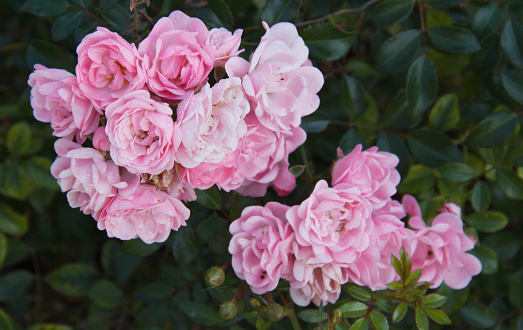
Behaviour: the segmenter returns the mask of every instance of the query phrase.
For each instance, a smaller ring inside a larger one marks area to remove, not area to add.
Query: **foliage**
[[[23,2],[1,0],[0,13],[3,23],[0,32],[0,289],[0,329],[145,328],[191,328],[194,323],[209,327],[254,328],[298,328],[375,329],[427,327],[452,322],[454,328],[523,328],[523,261],[522,246],[523,152],[520,116],[523,112],[523,6],[520,0],[368,0],[269,0],[265,1],[207,0],[156,0],[148,1],[106,0],[27,0]],[[55,156],[50,127],[33,120],[26,80],[35,62],[74,72],[76,44],[99,25],[124,34],[129,41],[138,41],[151,29],[151,23],[177,9],[201,18],[211,27],[243,28],[245,53],[249,55],[263,33],[260,22],[293,21],[310,49],[310,56],[326,77],[319,110],[304,119],[303,127],[308,133],[307,143],[290,157],[299,183],[294,193],[281,199],[273,190],[258,200],[216,190],[198,191],[198,201],[190,204],[191,220],[164,243],[149,245],[137,240],[125,242],[106,237],[89,218],[69,206],[48,170]],[[408,267],[408,256],[393,261],[402,281],[389,284],[389,290],[373,292],[349,283],[337,304],[303,309],[288,302],[288,288],[281,282],[274,295],[254,296],[230,268],[228,223],[238,217],[244,207],[275,200],[288,205],[298,204],[308,196],[319,179],[328,177],[338,146],[346,153],[359,143],[395,153],[401,160],[398,167],[403,179],[398,192],[415,196],[420,202],[425,219],[431,219],[446,201],[461,205],[468,230],[480,242],[472,253],[482,261],[483,271],[464,290],[453,290],[445,286],[429,291],[426,283],[416,283],[420,273]]]

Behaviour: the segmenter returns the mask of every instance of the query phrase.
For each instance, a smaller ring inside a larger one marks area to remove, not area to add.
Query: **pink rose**
[[[238,77],[221,80],[211,88],[207,83],[199,93],[187,96],[178,106],[176,125],[178,125],[182,134],[181,143],[176,153],[176,161],[185,167],[192,168],[203,162],[208,163],[217,163],[221,161],[230,153],[236,150],[239,139],[248,131],[243,119],[249,110],[249,103],[243,96],[241,88],[241,81]]]
[[[229,251],[232,255],[232,265],[235,272],[238,277],[245,280],[250,286],[253,293],[262,294],[275,289],[281,277],[288,278],[292,275],[293,262],[292,247],[294,236],[292,229],[285,219],[285,213],[289,207],[275,202],[270,202],[265,207],[255,206],[248,207],[244,209],[240,218],[232,222],[230,226],[230,231],[233,236],[229,245]]]
[[[111,145],[107,135],[105,131],[106,127],[107,126],[99,126],[94,133],[92,141],[94,149],[98,149],[104,151],[110,151],[110,147]]]
[[[299,205],[291,207],[287,212],[286,216],[296,234],[296,240],[300,246],[311,246],[314,256],[307,261],[314,264],[335,262],[345,264],[353,262],[369,247],[370,237],[375,227],[371,219],[372,207],[366,199],[361,197],[360,191],[355,187],[345,184],[339,184],[331,189],[325,180],[321,180],[316,185],[310,197]]]
[[[461,218],[461,208],[457,205],[454,203],[447,203],[445,204],[444,204],[441,210],[441,213],[451,213]]]
[[[181,30],[189,32],[195,36],[196,41],[200,44],[206,44],[209,37],[209,32],[204,22],[198,18],[194,18],[187,15],[183,12],[178,10],[172,12],[168,17],[173,23],[173,27],[178,30]]]
[[[149,92],[142,90],[129,93],[107,107],[106,112],[107,120],[106,133],[111,144],[110,151],[111,157],[117,165],[123,166],[133,173],[159,174],[174,167],[174,155],[180,142],[180,132],[178,127],[174,125],[172,117],[172,110],[167,104],[154,101],[150,96]]]
[[[234,57],[239,55],[244,50],[238,50],[241,42],[241,37],[243,30],[239,29],[235,30],[234,34],[224,28],[214,28],[209,31],[209,38],[207,43],[211,50],[213,54],[214,58],[214,67],[224,67],[229,58]]]
[[[186,225],[186,220],[190,217],[190,212],[181,201],[152,185],[146,184],[140,184],[134,191],[130,192],[125,191],[119,192],[103,210],[98,221],[98,228],[101,230],[106,230],[109,237],[116,237],[123,240],[127,240],[139,237],[144,242],[148,244],[165,241],[172,230],[177,230],[182,226]]]
[[[125,173],[120,174],[120,169],[110,160],[105,160],[103,156],[96,150],[91,148],[84,148],[80,145],[69,140],[63,138],[55,141],[55,149],[58,155],[51,167],[51,173],[57,180],[61,188],[62,192],[68,191],[67,196],[70,206],[74,208],[78,207],[86,214],[92,214],[96,220],[103,209],[117,193],[118,189],[122,189],[127,187],[136,185],[138,182],[138,177]]]
[[[378,209],[384,206],[392,195],[396,194],[396,187],[400,181],[400,177],[399,173],[395,168],[399,162],[398,157],[393,154],[386,152],[378,152],[378,147],[372,147],[365,151],[362,151],[362,147],[359,143],[351,153],[339,159],[334,165],[332,173],[332,181],[333,185],[340,183],[348,183],[354,185],[360,189],[362,196],[370,201],[374,208]],[[342,155],[340,148],[338,152]]]
[[[71,140],[76,133],[77,142],[83,142],[88,134],[93,133],[98,126],[100,115],[94,108],[91,102],[79,90],[75,76],[64,70],[58,69],[49,69],[39,64],[35,64],[35,70],[29,77],[28,84],[32,87],[31,92],[31,104],[34,116],[37,120],[50,123],[54,131],[53,135],[60,137],[67,137]]]
[[[173,103],[183,99],[187,94],[191,93],[206,82],[209,74],[213,67],[214,58],[210,49],[206,44],[208,32],[202,29],[196,18],[189,18],[181,12],[173,12],[169,18],[161,18],[154,26],[148,37],[141,42],[138,48],[138,52],[143,58],[143,67],[146,74],[147,84],[150,90],[165,99]],[[172,20],[177,17],[181,18],[180,25]]]
[[[142,182],[154,184],[156,186],[161,189],[166,189],[169,194],[177,199],[188,202],[196,200],[196,195],[193,187],[188,182],[186,175],[179,163],[175,163],[173,168],[169,170],[165,170],[161,173],[157,175],[151,175],[146,173],[142,173]]]
[[[99,108],[103,109],[111,103],[117,100],[124,95],[130,92],[142,89],[145,83],[145,78],[138,65],[139,60],[137,50],[134,44],[130,44],[118,34],[102,27],[98,27],[96,31],[88,35],[82,40],[77,49],[78,59],[78,63],[76,67],[76,71],[79,87],[90,100]]]
[[[441,213],[433,219],[430,227],[426,225],[421,216],[417,202],[412,196],[404,195],[403,203],[411,217],[408,224],[414,229],[414,236],[412,240],[412,257],[413,269],[422,269],[422,275],[419,281],[426,281],[432,283],[432,288],[439,287],[443,281],[450,287],[454,289],[462,289],[466,287],[474,276],[481,272],[482,266],[479,260],[474,256],[465,252],[474,248],[475,240],[464,233],[462,220],[458,215],[448,212]]]

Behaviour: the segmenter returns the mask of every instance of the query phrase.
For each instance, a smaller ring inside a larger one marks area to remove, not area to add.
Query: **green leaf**
[[[495,232],[500,230],[504,228],[508,223],[507,217],[503,213],[494,211],[486,211],[484,212],[480,212],[474,213],[470,215],[466,219],[468,223],[479,231],[484,232]]]
[[[231,11],[229,7],[225,1],[221,0],[210,0],[207,6],[200,8],[194,8],[195,15],[206,23],[212,28],[218,28],[223,27],[229,30],[231,30],[233,23],[233,16]],[[269,25],[275,24],[274,22]]]
[[[475,35],[470,30],[460,27],[452,25],[445,25],[441,26],[430,27],[427,32],[432,45],[438,50],[447,53],[470,53],[478,51],[482,48],[481,47]]]
[[[116,240],[108,240],[102,248],[101,258],[100,262],[104,271],[108,276],[116,281],[119,285],[123,285],[134,273],[141,263],[141,258],[125,254],[121,250]]]
[[[14,299],[22,295],[28,288],[33,280],[33,275],[29,272],[25,270],[16,270],[8,273],[0,277],[0,302],[5,302],[5,301]]]
[[[51,286],[54,289],[68,296],[79,297],[88,294],[91,287],[99,277],[98,272],[90,265],[78,263],[73,263],[62,266],[48,274],[45,278],[45,282]]]
[[[346,75],[345,74],[342,80],[341,97],[341,104],[343,109],[350,119],[354,120],[364,113],[367,107],[367,103],[365,97],[365,91],[362,85],[359,80],[353,77]]]
[[[400,303],[394,311],[392,317],[393,323],[396,323],[401,321],[405,316],[408,310],[408,306],[407,303],[403,302],[401,303]]]
[[[466,322],[475,327],[484,329],[492,327],[497,321],[498,315],[494,310],[482,304],[478,303],[473,303],[462,307],[460,311],[462,316]]]
[[[26,11],[38,16],[54,16],[63,13],[68,7],[67,0],[27,0],[21,9],[21,11]]]
[[[106,280],[99,280],[93,285],[89,291],[89,298],[99,307],[105,309],[112,309],[118,307],[122,303],[123,299],[123,295],[121,291],[113,282]]]
[[[307,309],[298,313],[297,316],[302,320],[309,323],[316,323],[320,322],[320,318],[319,309]]]
[[[499,7],[494,2],[488,6],[482,7],[477,11],[473,19],[471,29],[480,40],[484,40],[494,33],[499,27],[502,23],[504,18],[503,13]]]
[[[424,311],[432,320],[439,324],[445,325],[449,325],[452,323],[448,317],[443,311],[436,309],[428,309]]]
[[[418,30],[411,29],[406,31],[401,32],[389,38],[383,43],[378,51],[376,61],[378,70],[384,73],[390,73],[399,71],[409,64],[416,54],[420,47],[421,43],[421,38]]]
[[[482,265],[482,270],[480,271],[484,274],[495,274],[498,270],[498,258],[496,252],[490,248],[484,245],[478,245],[472,250],[468,252],[477,257],[480,261]]]
[[[367,330],[369,326],[368,321],[369,320],[365,318],[361,318],[354,322],[350,328],[350,330]]]
[[[405,281],[405,286],[408,287],[409,287],[417,283],[420,278],[422,274],[422,269],[419,269],[415,270],[411,273],[409,275]]]
[[[422,301],[424,309],[425,308],[431,308],[429,309],[441,307],[447,300],[447,297],[437,294],[430,294],[428,295],[423,297]]]
[[[437,9],[445,9],[457,6],[464,2],[466,0],[425,0],[426,3],[431,6]]]
[[[445,164],[450,163],[461,162],[461,154],[459,150],[448,136],[438,131],[427,129],[423,129],[421,130],[417,130],[412,132],[408,141],[409,146],[414,157],[421,164],[431,167],[440,167]]]
[[[365,315],[367,313],[368,307],[367,305],[361,302],[356,301],[352,301],[344,304],[340,306],[341,311],[343,312],[343,316],[351,318],[358,317]]]
[[[400,275],[400,278],[403,274],[403,269],[402,265],[400,261],[396,256],[392,255],[391,256],[391,261],[394,268],[397,274]]]
[[[221,209],[221,199],[220,194],[216,186],[212,186],[212,187],[206,190],[203,190],[195,189],[196,194],[197,198],[196,201],[203,206],[209,209],[217,210]]]
[[[226,220],[222,218],[215,215],[211,215],[211,216],[201,221],[196,228],[196,233],[198,237],[206,241],[211,239],[220,233],[228,224]]]
[[[8,252],[8,242],[6,237],[1,231],[0,234],[0,269],[2,265],[7,256]]]
[[[516,20],[508,20],[505,24],[503,31],[501,35],[500,43],[505,55],[513,65],[514,65],[518,68],[523,68],[523,25]]]
[[[486,211],[489,207],[491,202],[491,196],[490,189],[486,183],[479,180],[475,185],[472,192],[471,202],[474,209],[478,212]]]
[[[282,17],[289,6],[292,4],[293,0],[268,0],[265,4],[261,11],[261,15],[260,16],[261,20],[267,22],[269,26],[271,26],[279,22]]]
[[[310,55],[318,58],[322,60],[331,61],[338,59],[346,54],[356,39],[357,32],[347,32],[340,29],[329,23],[321,23],[319,24],[311,25],[299,32],[308,47]]]
[[[376,24],[382,24],[388,26],[393,25],[398,23],[404,20],[409,16],[412,11],[414,7],[414,1],[410,0],[385,0],[378,3],[374,9],[372,14],[372,18]]]
[[[329,120],[327,119],[315,119],[311,116],[306,116],[308,117],[303,118],[302,124],[299,126],[303,129],[308,133],[317,133],[321,132],[325,130],[329,124]]]
[[[518,235],[513,232],[502,232],[488,237],[482,241],[485,245],[493,249],[496,253],[500,261],[507,261],[516,256],[521,248],[519,241]]]
[[[16,124],[11,127],[8,132],[7,137],[7,147],[10,153],[14,156],[18,156],[22,155],[30,148],[31,144],[31,130],[27,122],[23,121]]]
[[[376,144],[380,151],[387,151],[392,153],[399,157],[400,161],[396,168],[399,172],[402,177],[406,176],[409,170],[410,164],[410,153],[407,147],[403,141],[397,136],[393,134],[381,132],[378,135],[377,143]]]
[[[510,303],[516,307],[522,307],[523,305],[523,271],[519,271],[521,272],[516,273],[514,277],[513,276],[509,284],[510,286],[509,295],[509,299]]]
[[[372,322],[376,329],[377,330],[387,330],[389,329],[389,325],[387,320],[385,316],[381,313],[376,310],[372,310],[371,314],[370,312],[370,317]]]
[[[35,156],[31,158],[27,165],[27,171],[33,181],[41,187],[51,190],[59,190],[60,188],[58,184],[56,179],[52,176],[50,172],[50,167],[53,162],[44,157]]]
[[[402,266],[403,274],[402,274],[404,278],[406,278],[411,274],[412,266],[412,261],[410,257],[406,252],[403,246],[400,252],[400,258]]]
[[[363,135],[357,130],[353,129],[349,129],[346,133],[343,134],[339,143],[339,146],[342,150],[345,155],[350,153],[354,148],[357,144],[362,144],[363,148],[363,149],[367,148],[367,143]]]
[[[523,104],[523,72],[517,71],[507,71],[503,73],[502,80],[503,85],[505,89],[512,98],[520,104]]]
[[[429,325],[427,316],[424,310],[420,307],[416,307],[415,310],[415,316],[417,328],[420,330],[427,330],[429,329]]]
[[[51,29],[51,33],[53,40],[61,40],[72,34],[75,30],[79,27],[83,20],[83,12],[75,10],[64,14],[56,19],[53,24]]]
[[[519,200],[523,200],[523,181],[516,173],[509,169],[501,168],[496,169],[496,178],[498,181],[500,186],[503,191],[509,198]]]
[[[355,298],[362,301],[367,301],[371,299],[371,295],[370,294],[367,290],[366,288],[358,286],[358,285],[352,283],[348,283],[342,286],[342,288],[348,293]]]
[[[470,180],[474,177],[474,172],[473,168],[465,164],[461,163],[449,163],[442,166],[439,170],[443,178],[444,178],[451,182],[464,182]]]
[[[134,297],[146,303],[151,303],[157,301],[161,301],[166,299],[170,297],[174,291],[174,287],[168,284],[163,282],[156,281],[154,282],[148,283],[139,287],[135,291]]]
[[[440,97],[430,112],[429,119],[431,128],[440,131],[445,132],[455,127],[458,123],[460,119],[460,111],[459,107],[458,98],[456,94],[446,94]]]
[[[400,290],[404,288],[403,284],[400,280],[400,282],[392,282],[387,284],[387,287],[392,290]]]
[[[414,61],[411,65],[408,72],[406,91],[409,104],[409,109],[408,114],[412,120],[422,116],[424,112],[434,101],[437,95],[438,87],[438,76],[436,68],[431,59],[423,55]]]
[[[180,307],[187,316],[192,320],[200,324],[207,326],[214,326],[219,325],[222,321],[222,319],[216,311],[207,305],[201,303],[189,301],[180,305]]]
[[[31,42],[28,52],[32,49],[42,56],[44,58],[50,61],[55,64],[57,68],[62,68],[70,72],[75,72],[75,68],[77,59],[71,55],[71,52],[64,48],[52,43],[37,39]],[[31,63],[30,62],[31,66],[35,63]]]
[[[33,325],[27,330],[73,330],[73,328],[69,326],[65,325],[56,324],[46,323],[40,323],[38,324]]]
[[[485,148],[498,146],[510,137],[516,128],[518,121],[514,112],[510,111],[499,111],[489,115],[479,123],[477,127],[472,130],[467,138],[466,142],[469,146],[478,147],[483,147]]]
[[[154,243],[150,244],[144,243],[141,239],[138,238],[127,241],[125,241],[122,247],[122,252],[131,255],[135,256],[144,257],[148,256],[152,254],[159,249],[163,245],[160,243]]]
[[[21,235],[25,233],[28,229],[28,221],[26,217],[21,215],[14,210],[6,204],[0,204],[0,231],[12,235]]]
[[[416,164],[410,168],[407,176],[403,179],[398,187],[398,191],[401,193],[417,194],[429,190],[427,189],[432,189],[436,182],[436,177],[431,169],[419,164]]]
[[[7,330],[14,330],[14,328],[11,320],[9,316],[4,310],[0,308],[0,329]]]
[[[198,247],[194,232],[191,227],[181,227],[179,231],[174,236],[172,247],[173,254],[176,260],[181,263],[187,263],[195,259],[198,255]]]

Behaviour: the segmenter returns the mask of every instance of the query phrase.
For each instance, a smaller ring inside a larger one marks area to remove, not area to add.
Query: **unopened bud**
[[[275,303],[271,303],[267,308],[267,310],[266,314],[269,320],[276,322],[280,320],[284,317],[284,311],[283,307],[279,304]]]
[[[256,299],[255,298],[251,298],[250,300],[250,304],[253,308],[258,309],[262,306],[260,302]]]
[[[238,309],[235,303],[231,301],[229,301],[224,303],[220,306],[219,313],[220,315],[223,319],[228,320],[233,318],[237,315]]]
[[[339,324],[343,317],[343,313],[341,309],[342,308],[338,308],[334,310],[332,321],[332,325],[333,327]]]
[[[207,284],[212,287],[218,287],[222,285],[224,281],[225,277],[224,271],[219,267],[215,266],[213,266],[206,271],[205,278]]]

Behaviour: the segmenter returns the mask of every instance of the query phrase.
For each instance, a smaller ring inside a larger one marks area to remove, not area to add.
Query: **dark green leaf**
[[[211,239],[219,234],[227,225],[227,221],[224,219],[215,215],[213,215],[201,221],[198,225],[196,229],[196,233],[198,237],[206,241]]]
[[[351,318],[358,317],[365,315],[367,313],[368,307],[367,305],[361,302],[356,301],[352,301],[344,304],[340,306],[341,311],[343,312],[343,316]]]
[[[179,231],[174,236],[172,247],[173,254],[177,261],[181,263],[187,263],[193,260],[197,257],[198,253],[198,247],[194,233],[193,229],[190,227],[181,227]]]
[[[414,1],[410,0],[385,0],[378,3],[378,4],[374,9],[372,15],[372,19],[376,22],[374,23],[382,24],[386,26],[393,25],[402,21],[408,17],[412,11],[414,7]]]
[[[465,164],[461,163],[449,163],[444,165],[440,168],[440,172],[443,178],[451,182],[464,182],[470,180],[474,177],[474,172],[473,168]]]
[[[388,322],[385,316],[381,313],[376,310],[374,310],[370,313],[370,317],[372,322],[376,329],[377,330],[388,330],[389,328]]]
[[[480,261],[482,265],[482,274],[495,274],[498,270],[498,260],[496,252],[484,245],[478,245],[469,253],[477,257]]]
[[[189,301],[182,304],[180,306],[184,313],[192,320],[200,324],[207,326],[215,326],[220,324],[222,320],[218,313],[210,307],[204,304],[196,302]]]
[[[261,20],[267,22],[271,26],[279,22],[288,7],[292,4],[293,0],[268,0],[265,4],[261,11]]]
[[[25,233],[28,229],[28,222],[26,217],[18,213],[6,204],[0,204],[0,231],[4,232],[11,235],[21,235]]]
[[[523,200],[523,180],[513,171],[509,169],[499,168],[496,171],[496,177],[498,181],[501,188],[504,192],[509,198],[519,200]]]
[[[14,328],[11,320],[9,316],[4,310],[0,308],[0,329],[9,330],[14,330]]]
[[[429,39],[436,49],[446,53],[470,53],[475,52],[481,49],[478,41],[475,35],[469,30],[461,27],[450,25],[444,25],[442,26],[436,26],[428,29],[428,33]]]
[[[376,61],[378,70],[384,73],[392,73],[400,70],[410,63],[410,62],[414,57],[420,47],[421,42],[421,38],[418,30],[408,30],[399,33],[396,35],[391,37],[384,42],[378,52]]]
[[[445,9],[457,6],[464,2],[466,0],[425,0],[426,3],[435,8],[440,9]]]
[[[417,130],[411,133],[408,143],[412,153],[416,160],[422,164],[431,167],[439,167],[448,163],[461,162],[461,154],[459,150],[448,136],[438,131],[427,129]]]
[[[393,313],[396,307],[396,306],[391,300],[383,299],[377,299],[376,301],[376,305],[384,312],[391,314]]]
[[[504,228],[508,223],[508,219],[503,213],[494,211],[487,211],[483,212],[479,212],[472,214],[467,217],[467,222],[479,231],[486,232],[495,232],[500,230]]]
[[[488,6],[480,8],[476,13],[473,19],[471,30],[472,30],[480,40],[484,40],[496,31],[503,22],[503,13],[499,7],[494,2]]]
[[[498,317],[497,313],[492,309],[482,304],[478,303],[473,303],[465,306],[461,309],[461,314],[465,321],[471,325],[478,328],[490,328],[495,324]]]
[[[401,276],[403,275],[403,268],[400,261],[396,256],[392,255],[391,254],[391,258],[392,264],[397,274]]]
[[[505,55],[510,61],[514,65],[519,68],[523,68],[523,25],[516,20],[508,20],[505,24],[501,37],[500,42]]]
[[[206,190],[201,190],[197,189],[195,190],[197,198],[197,202],[203,206],[209,209],[218,210],[221,208],[221,199],[220,194],[216,186],[212,186],[212,187]]]
[[[408,306],[406,303],[402,302],[403,303],[400,303],[394,311],[392,317],[393,323],[395,323],[399,322],[403,319],[406,314],[408,310]]]
[[[408,73],[406,91],[409,104],[409,115],[412,120],[422,116],[424,112],[434,101],[437,95],[438,87],[438,77],[436,68],[431,59],[425,56],[421,56],[411,64]]]
[[[404,177],[407,175],[410,165],[410,153],[404,142],[397,136],[393,134],[381,132],[378,135],[377,145],[380,151],[385,151],[390,152],[394,154],[399,157],[400,161],[396,168],[399,172],[402,177]]]
[[[427,316],[424,310],[420,307],[416,307],[415,310],[415,316],[417,328],[420,330],[427,330],[429,329],[429,325]]]
[[[512,135],[518,123],[515,113],[511,111],[498,111],[488,116],[479,123],[477,127],[472,130],[467,138],[466,143],[471,146],[476,147],[485,147],[485,148],[497,146],[502,143]]]
[[[50,171],[50,167],[52,163],[49,159],[42,157],[35,156],[31,158],[27,165],[27,173],[31,176],[32,180],[40,186],[47,189],[52,190],[58,190],[60,189],[55,178],[51,175]]]
[[[351,129],[344,133],[339,143],[339,146],[342,150],[345,155],[349,153],[353,150],[356,145],[361,144],[362,144],[364,150],[365,149],[367,148],[367,144],[365,139],[362,134],[358,131],[353,129]]]
[[[299,126],[303,129],[308,133],[317,133],[321,132],[325,130],[329,124],[329,120],[325,119],[312,120],[305,117],[302,122],[303,123]]]
[[[75,68],[77,59],[71,55],[71,53],[66,49],[51,43],[41,40],[36,40],[31,41],[30,48],[28,51],[32,48],[39,54],[56,65],[56,67],[65,69],[71,72],[75,72]],[[30,63],[31,67],[34,63]]]
[[[489,208],[491,201],[491,197],[490,190],[488,186],[485,182],[479,181],[475,184],[472,193],[471,202],[474,209],[479,212],[485,211]]]
[[[125,254],[121,250],[116,240],[108,240],[102,248],[101,262],[104,272],[113,279],[120,285],[124,284],[134,273],[139,266],[142,258]]]
[[[359,80],[351,76],[345,75],[342,80],[341,99],[342,110],[343,109],[350,119],[354,120],[364,113],[367,107],[367,103],[365,99],[365,92],[363,86],[359,81]]]
[[[318,58],[322,60],[331,61],[339,58],[346,54],[356,39],[357,33],[355,32],[346,32],[328,23],[319,23],[321,24],[311,25],[299,32],[309,49],[310,55]]]
[[[67,0],[27,0],[21,10],[24,11],[29,12],[35,15],[42,16],[54,16],[60,14],[65,11],[68,7]]]
[[[440,307],[447,301],[447,297],[437,294],[430,294],[428,295],[423,297],[422,301],[423,303],[423,307],[426,308],[436,308]]]
[[[27,122],[23,121],[16,124],[11,127],[8,132],[7,137],[7,147],[10,153],[14,156],[18,156],[22,155],[30,148],[31,144],[31,130]]]
[[[155,301],[159,301],[164,300],[170,297],[174,291],[174,287],[166,283],[155,281],[157,282],[151,282],[139,287],[135,291],[135,297],[140,300],[146,303],[151,303]]]
[[[518,240],[518,235],[513,232],[502,232],[488,237],[481,242],[483,243],[491,248],[495,251],[497,255],[499,260],[504,261],[510,260],[512,258],[517,255],[517,254],[521,248],[520,244]]]
[[[418,270],[414,270],[407,278],[405,282],[405,286],[408,287],[412,286],[417,283],[420,278],[422,274],[422,269],[416,269]]]
[[[137,238],[124,242],[122,248],[122,252],[131,255],[135,256],[144,257],[148,256],[152,254],[159,249],[163,245],[160,243],[154,243],[150,244],[144,243],[141,239]]]
[[[402,193],[417,194],[428,190],[432,188],[436,182],[436,177],[431,169],[426,167],[418,164],[411,167],[406,178],[403,179],[398,187],[398,191]]]
[[[350,329],[351,330],[367,330],[369,326],[368,321],[369,320],[365,318],[361,318],[359,319],[353,323]]]
[[[358,285],[352,283],[348,283],[344,285],[343,284],[343,289],[348,293],[357,299],[363,301],[367,301],[371,299],[371,295],[370,294],[367,290],[366,288],[358,286]]]
[[[447,314],[451,314],[457,311],[464,305],[468,298],[470,289],[467,287],[461,290],[454,290],[449,287],[443,282],[439,289],[439,293],[447,297],[447,302],[441,307]]]
[[[108,309],[116,308],[122,303],[123,299],[123,295],[121,291],[113,282],[106,280],[99,280],[93,285],[89,291],[89,297],[95,304],[101,308]]]
[[[428,309],[424,311],[427,313],[426,314],[434,321],[439,324],[448,325],[452,324],[451,323],[450,319],[448,317],[443,311],[435,309]]]
[[[399,282],[392,282],[387,284],[387,287],[392,290],[400,290],[404,288],[403,284],[400,280]]]
[[[80,11],[75,10],[64,14],[56,19],[53,24],[51,30],[53,40],[61,40],[72,34],[80,25],[82,23],[83,13]]]
[[[54,289],[68,296],[77,297],[86,295],[99,276],[98,272],[91,266],[85,264],[75,263],[65,265],[53,271],[45,277],[45,282],[49,284]]]
[[[502,77],[502,82],[505,89],[512,98],[519,103],[523,105],[523,72],[517,71],[506,71]]]
[[[26,291],[30,285],[33,279],[33,275],[29,272],[25,270],[16,270],[3,275],[0,279],[0,302],[4,302],[18,297]]]
[[[0,233],[0,268],[1,268],[3,263],[7,256],[8,252],[8,243],[7,239],[3,233],[1,231]]]
[[[208,5],[202,8],[194,8],[195,15],[201,19],[206,23],[212,28],[218,28],[223,27],[230,30],[233,24],[233,17],[230,9],[226,2],[222,0],[210,0]],[[275,22],[270,23],[270,25],[274,24]]]
[[[519,271],[521,272],[516,273],[514,277],[512,278],[510,282],[509,299],[512,305],[516,307],[522,307],[523,305],[523,271]]]
[[[444,132],[455,127],[458,123],[460,118],[460,111],[458,102],[458,98],[456,94],[446,94],[438,99],[438,100],[430,112],[429,121],[430,119],[430,127],[433,129]]]
[[[320,318],[319,309],[307,309],[298,313],[297,316],[302,320],[309,323],[316,323],[320,322]]]

